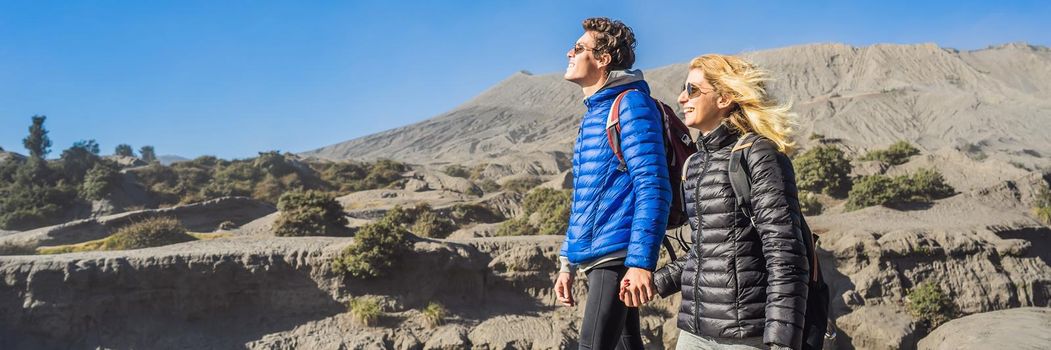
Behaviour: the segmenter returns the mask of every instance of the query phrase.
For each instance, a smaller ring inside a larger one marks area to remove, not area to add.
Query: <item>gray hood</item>
[[[638,81],[644,80],[643,72],[638,69],[631,69],[627,70],[615,70],[610,72],[607,77],[607,81],[599,90],[612,87],[629,84]]]

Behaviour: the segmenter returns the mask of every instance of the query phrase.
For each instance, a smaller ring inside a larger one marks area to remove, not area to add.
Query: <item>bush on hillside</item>
[[[112,189],[118,182],[120,178],[119,172],[115,167],[109,166],[100,162],[94,165],[85,175],[80,187],[80,193],[81,197],[90,200],[97,200],[102,199],[111,193]]]
[[[429,206],[424,209],[417,207],[415,220],[411,230],[413,233],[422,237],[439,238],[444,238],[455,229],[453,222],[450,218],[439,214],[429,208]]]
[[[195,240],[181,224],[178,220],[168,217],[156,217],[127,225],[120,228],[105,241],[104,248],[111,250],[137,249],[162,246]]]
[[[1037,194],[1033,210],[1034,214],[1040,221],[1046,225],[1051,225],[1051,191],[1049,191],[1048,185],[1044,184]]]
[[[564,234],[568,227],[572,192],[568,190],[559,190],[547,188],[537,188],[527,194],[523,202],[521,215],[506,222],[500,226],[496,234],[500,236],[523,235],[553,235]]]
[[[324,236],[335,235],[343,231],[347,221],[344,215],[342,206],[330,195],[324,192],[309,190],[311,191],[293,191],[287,192],[281,196],[278,202],[279,215],[275,223],[275,236]]]
[[[528,192],[542,183],[541,179],[534,177],[526,177],[522,178],[518,178],[512,179],[507,181],[501,186],[503,190],[520,193],[526,193]]]
[[[851,183],[849,175],[852,169],[851,165],[839,148],[828,145],[821,145],[808,150],[793,158],[793,167],[795,171],[798,189],[829,195],[835,197],[841,197],[847,194],[850,189]]]
[[[448,314],[448,310],[441,304],[437,302],[430,302],[422,312],[425,325],[430,328],[435,328],[443,324]]]
[[[922,202],[929,202],[934,200],[951,196],[955,191],[952,187],[945,183],[941,174],[935,170],[929,169],[920,169],[915,174],[890,177],[883,175],[875,175],[862,177],[854,185],[848,197],[846,209],[850,211],[876,205],[900,204]]]
[[[351,299],[348,303],[348,310],[350,313],[354,322],[362,326],[368,327],[376,324],[382,314],[382,306],[379,299],[375,297],[358,297]]]
[[[906,298],[906,307],[912,316],[922,321],[932,330],[937,327],[954,318],[957,312],[955,304],[952,301],[938,285],[930,282],[925,282],[917,286],[910,291]]]
[[[799,202],[802,214],[807,215],[819,215],[823,211],[823,207],[822,203],[818,199],[818,195],[814,193],[806,191],[801,191],[799,194]]]
[[[889,165],[898,165],[906,163],[911,156],[917,155],[921,152],[912,145],[906,141],[898,141],[886,149],[874,150],[867,153],[858,159],[860,160],[869,161],[877,160]]]
[[[448,165],[443,168],[443,172],[450,176],[465,178],[469,178],[471,174],[469,169],[461,165],[455,164],[451,164],[453,165]]]
[[[43,159],[31,158],[27,161],[21,162],[16,166],[5,171],[13,170],[13,174],[6,174],[11,177],[11,182],[0,188],[0,228],[7,230],[16,230],[20,231],[60,223],[66,221],[68,209],[76,202],[77,188],[69,182],[63,179],[55,179],[55,171]]]
[[[395,216],[407,216],[398,208],[388,213],[384,218],[376,222],[364,226],[354,235],[354,242],[343,251],[333,262],[333,270],[357,278],[365,279],[385,276],[402,256],[411,250],[411,243],[408,238],[409,234],[399,222],[407,219]]]

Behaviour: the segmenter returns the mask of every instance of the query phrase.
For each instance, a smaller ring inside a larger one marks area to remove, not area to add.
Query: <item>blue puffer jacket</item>
[[[614,71],[607,85],[584,101],[587,111],[583,118],[573,154],[573,198],[568,229],[560,252],[573,264],[583,264],[617,251],[626,250],[625,266],[654,270],[665,231],[671,196],[665,152],[660,110],[649,96],[650,90],[640,71]],[[620,105],[621,147],[627,166],[627,172],[616,169],[619,163],[610,146],[605,128],[609,111],[617,95],[627,89],[639,90],[627,93]]]

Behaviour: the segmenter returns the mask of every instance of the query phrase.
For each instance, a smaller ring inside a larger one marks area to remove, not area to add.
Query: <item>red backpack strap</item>
[[[621,127],[619,123],[619,118],[620,104],[626,94],[632,91],[638,91],[635,89],[629,89],[621,92],[615,99],[610,109],[606,125],[607,137],[614,153],[618,160],[619,164],[617,169],[621,171],[627,171],[626,161],[625,161],[621,147],[621,140],[620,136],[621,132]]]

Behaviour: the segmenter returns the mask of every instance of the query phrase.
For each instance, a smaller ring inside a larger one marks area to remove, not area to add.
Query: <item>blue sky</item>
[[[0,148],[26,153],[21,143],[33,114],[47,114],[53,157],[79,139],[96,139],[106,155],[118,144],[153,145],[159,154],[176,154],[191,158],[207,154],[227,158],[244,158],[265,150],[304,151],[433,117],[458,105],[520,69],[540,74],[562,71],[565,51],[580,34],[580,21],[586,17],[607,16],[623,20],[635,29],[638,40],[636,67],[651,68],[684,61],[704,52],[730,53],[816,42],[840,42],[859,46],[877,43],[932,43],[965,50],[1018,41],[1051,47],[1051,1],[885,1],[864,3],[847,1],[671,1],[622,2],[614,1],[437,1],[415,2],[347,1],[0,1]]]

